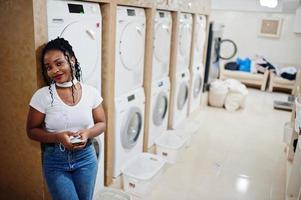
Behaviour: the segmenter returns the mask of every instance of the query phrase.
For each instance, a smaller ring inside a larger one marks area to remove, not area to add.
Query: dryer
[[[189,80],[190,76],[188,68],[187,70],[181,73],[177,73],[176,76],[175,86],[175,90],[174,94],[172,98],[173,98],[172,119],[171,127],[170,128],[174,129],[183,121],[187,118],[188,99],[189,89]]]
[[[193,58],[191,66],[194,68],[201,67],[202,69],[200,70],[203,70],[204,56],[204,52],[206,37],[206,17],[202,15],[196,15],[195,18],[194,40],[194,43],[195,45],[192,51],[193,55]]]
[[[167,131],[168,119],[169,100],[170,90],[170,82],[169,77],[164,78],[164,79],[157,81],[156,82],[152,84],[151,93],[150,112],[149,121],[148,138],[148,142],[147,147],[150,148],[154,143],[155,139],[159,137],[166,129]]]
[[[94,146],[96,152],[98,163],[98,169],[95,183],[95,187],[93,196],[93,200],[97,200],[97,198],[100,194],[102,190],[104,187],[104,143],[104,133],[101,134],[93,139],[92,138],[92,143]]]
[[[154,50],[153,54],[152,75],[152,80],[153,82],[157,80],[159,80],[168,76],[169,74],[170,52],[171,42],[171,38],[172,22],[171,13],[167,11],[157,11],[156,14],[155,19],[155,23],[154,28],[155,26],[154,35]]]
[[[132,91],[116,98],[115,99],[115,127],[114,142],[115,146],[114,151],[114,162],[113,177],[117,177],[120,175],[122,167],[132,158],[143,151],[144,115],[145,103],[145,99],[144,90],[141,86]]]
[[[115,68],[115,97],[125,94],[137,88],[142,87],[143,83],[144,56],[145,40],[145,14],[144,9],[131,7],[117,6],[116,27],[116,35]]]
[[[82,81],[87,84],[91,85],[101,91],[101,19],[101,11],[98,3],[83,2],[75,1],[47,0],[47,13],[48,35],[48,39],[50,40],[61,37],[69,41],[74,51],[80,65],[82,72]]]
[[[203,68],[201,64],[201,67],[199,66],[195,68],[192,69],[191,82],[189,96],[189,101],[188,114],[192,113],[194,111],[200,107],[201,101],[202,92],[203,84]]]
[[[179,24],[178,43],[177,58],[177,62],[176,73],[181,73],[188,69],[189,69],[190,59],[191,46],[192,32],[192,14],[185,13],[181,13],[179,19]]]

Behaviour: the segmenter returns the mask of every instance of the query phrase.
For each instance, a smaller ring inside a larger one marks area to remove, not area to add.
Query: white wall
[[[294,14],[287,14],[275,13],[259,12],[237,11],[212,10],[211,15],[211,20],[225,25],[223,36],[224,39],[228,38],[233,40],[238,45],[238,57],[249,57],[258,54],[263,56],[273,64],[277,65],[280,64],[290,64],[301,65],[301,34],[297,34],[293,32]],[[260,19],[269,17],[283,18],[280,38],[271,38],[258,36],[258,31]]]

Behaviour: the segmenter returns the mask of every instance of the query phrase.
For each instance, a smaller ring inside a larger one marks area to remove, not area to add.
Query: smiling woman
[[[102,98],[96,89],[90,86],[79,82],[81,77],[81,70],[71,46],[68,41],[62,38],[58,38],[47,43],[43,50],[41,59],[42,63],[43,74],[48,86],[38,89],[31,99],[27,122],[27,134],[32,139],[41,142],[43,147],[43,169],[48,188],[51,194],[53,199],[60,199],[73,200],[77,199],[88,200],[92,199],[97,169],[97,160],[95,151],[91,141],[92,138],[104,132],[105,128],[105,115],[101,104]]]

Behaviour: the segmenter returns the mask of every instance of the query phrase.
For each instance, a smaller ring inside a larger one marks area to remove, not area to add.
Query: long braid
[[[80,65],[75,55],[72,47],[68,41],[63,38],[57,38],[48,42],[45,46],[42,52],[41,61],[42,71],[45,83],[46,82],[47,83],[52,100],[52,106],[54,101],[53,94],[53,93],[51,89],[51,84],[54,82],[47,77],[46,67],[44,65],[44,57],[47,52],[51,50],[58,50],[62,52],[65,55],[71,69],[71,75],[72,73],[71,79],[72,85],[71,90],[72,88],[72,93],[73,103],[75,103],[74,92],[74,86],[75,86],[73,81],[75,76],[78,81],[82,80],[81,79],[81,70]],[[70,59],[72,56],[75,60],[74,69],[71,65]],[[74,71],[75,69],[75,73],[74,75]]]

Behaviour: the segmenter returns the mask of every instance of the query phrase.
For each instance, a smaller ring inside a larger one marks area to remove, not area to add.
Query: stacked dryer
[[[155,16],[154,49],[153,55],[152,76],[151,98],[150,107],[149,125],[148,136],[148,143],[147,145],[149,149],[154,143],[155,139],[161,135],[167,128],[167,126],[169,99],[170,84],[169,75],[170,52],[172,23],[171,13],[166,11],[157,11]]]
[[[203,64],[204,60],[203,55],[204,57],[204,48],[206,36],[206,20],[205,16],[200,15],[196,15],[198,16],[195,16],[195,20],[194,39],[194,48],[192,49],[193,59],[191,65],[191,88],[189,100],[189,111],[188,109],[189,114],[196,110],[200,105],[201,101],[201,97],[203,85],[204,66]]]
[[[69,41],[72,46],[81,68],[82,72],[82,79],[83,83],[91,85],[98,89],[98,90],[101,95],[101,19],[101,11],[98,3],[92,3],[75,1],[47,0],[47,13],[48,35],[48,39],[50,40],[61,37]],[[104,134],[102,134],[95,138],[93,142],[97,153],[98,163],[98,172],[95,186],[94,197],[99,193],[104,186]]]
[[[115,143],[114,158],[113,177],[119,176],[122,168],[125,164],[128,161],[143,150],[144,111],[145,107],[145,98],[143,86],[144,57],[145,41],[145,24],[146,22],[144,9],[138,8],[118,6],[117,8],[116,27],[116,41],[115,64],[115,133],[114,137]]]
[[[179,26],[178,43],[177,61],[176,66],[175,90],[173,97],[172,119],[171,128],[176,128],[176,126],[180,124],[187,116],[188,101],[189,85],[189,81],[190,75],[189,71],[190,53],[191,46],[192,30],[192,14],[182,13],[181,12],[179,20],[180,22]]]

